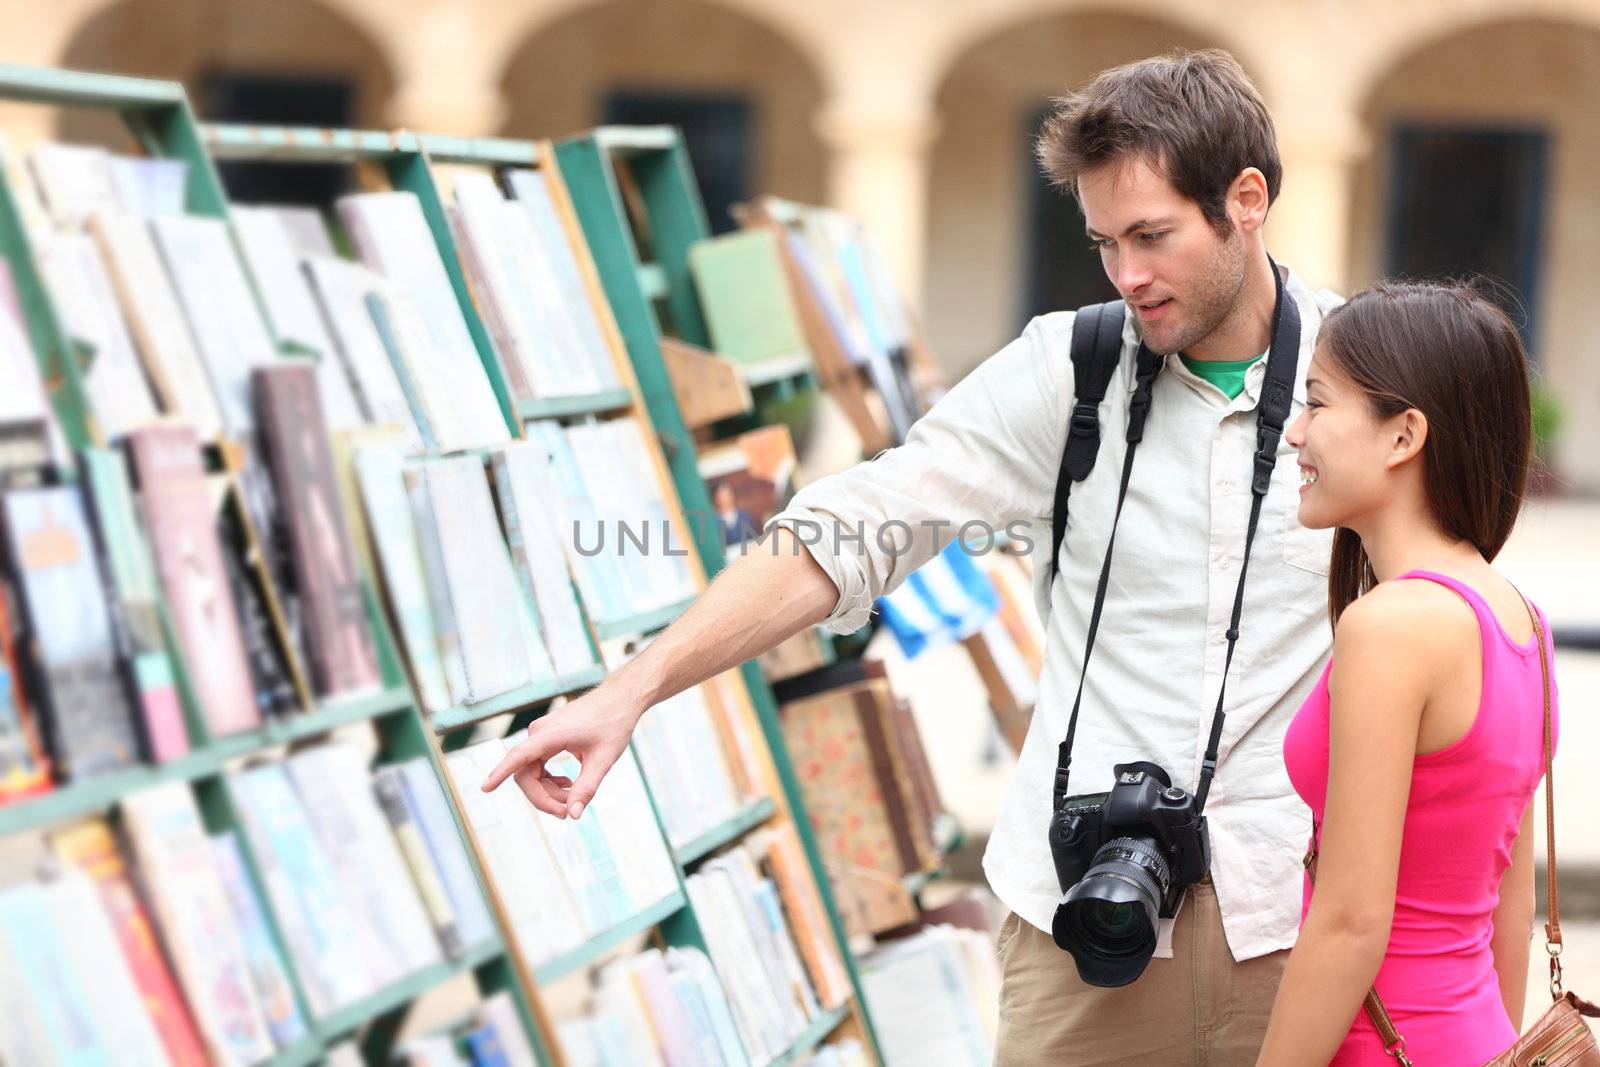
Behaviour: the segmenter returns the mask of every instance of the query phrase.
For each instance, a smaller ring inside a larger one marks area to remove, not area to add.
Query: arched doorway
[[[811,203],[822,200],[826,160],[812,124],[823,98],[823,85],[811,64],[794,44],[764,23],[720,5],[692,0],[620,0],[586,7],[535,31],[512,55],[505,74],[504,91],[509,110],[505,133],[522,137],[564,136],[605,122],[682,125],[714,230],[731,228],[727,204],[765,192]]]
[[[1521,17],[1464,28],[1410,51],[1378,78],[1366,95],[1363,115],[1375,149],[1358,170],[1352,239],[1352,274],[1361,285],[1383,275],[1487,275],[1521,324],[1542,383],[1543,402],[1561,408],[1564,426],[1551,455],[1558,472],[1584,488],[1600,488],[1600,307],[1591,296],[1594,265],[1600,258],[1600,129],[1579,102],[1600,97],[1600,27]]]
[[[926,306],[929,335],[947,368],[958,376],[1014,337],[1029,318],[1045,310],[1070,307],[1115,296],[1088,244],[1075,202],[1048,188],[1032,158],[1033,134],[1050,99],[1108,67],[1179,48],[1199,49],[1219,43],[1185,27],[1133,13],[1084,12],[1060,14],[1019,24],[992,35],[965,51],[945,75],[936,99],[942,130],[932,152]]]

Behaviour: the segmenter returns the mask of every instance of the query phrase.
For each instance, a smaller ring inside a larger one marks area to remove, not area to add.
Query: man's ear
[[[1268,183],[1261,171],[1253,166],[1240,172],[1229,188],[1227,200],[1228,210],[1238,228],[1246,233],[1258,230],[1264,225],[1269,205]]]
[[[1390,435],[1389,442],[1389,453],[1386,459],[1386,468],[1392,470],[1397,469],[1420,455],[1427,439],[1429,428],[1427,417],[1419,410],[1412,408],[1397,416],[1391,421],[1387,431]]]

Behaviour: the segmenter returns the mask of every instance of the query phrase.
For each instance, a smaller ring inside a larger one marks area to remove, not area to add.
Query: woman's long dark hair
[[[1390,418],[1415,407],[1427,418],[1428,430],[1422,456],[1426,499],[1435,522],[1446,535],[1474,545],[1487,561],[1495,559],[1511,533],[1524,498],[1531,464],[1530,388],[1526,355],[1517,329],[1501,309],[1467,285],[1424,282],[1388,283],[1361,292],[1326,316],[1319,333],[1326,357],[1365,392],[1377,418]],[[1335,534],[1329,578],[1329,614],[1334,626],[1347,606],[1378,583],[1357,533],[1340,527]]]

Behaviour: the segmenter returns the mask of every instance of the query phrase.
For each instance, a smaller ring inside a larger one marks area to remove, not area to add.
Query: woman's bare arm
[[[1533,806],[1530,801],[1512,850],[1510,867],[1503,873],[1499,889],[1499,900],[1493,918],[1492,950],[1502,998],[1514,1029],[1521,1032],[1529,974],[1530,941],[1536,907],[1535,892]]]

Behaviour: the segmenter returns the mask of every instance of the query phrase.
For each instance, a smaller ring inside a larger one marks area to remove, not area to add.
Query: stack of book
[[[990,937],[978,931],[940,924],[880,947],[859,960],[863,988],[885,1064],[935,1063],[979,1067],[993,1063],[1000,975]]]
[[[881,932],[916,920],[914,895],[905,887],[906,877],[938,869],[943,861],[933,836],[934,819],[943,809],[910,707],[895,699],[885,678],[868,676],[865,680],[792,701],[780,708],[783,732],[805,799],[805,803],[846,929],[852,934]]]
[[[511,932],[529,965],[542,965],[677,895],[677,873],[635,761],[625,750],[579,820],[559,819],[536,810],[512,783],[489,794],[478,786],[516,739],[497,738],[473,744],[447,755],[447,766],[488,876],[506,910]],[[577,762],[566,755],[545,765],[550,771],[577,779]]]

